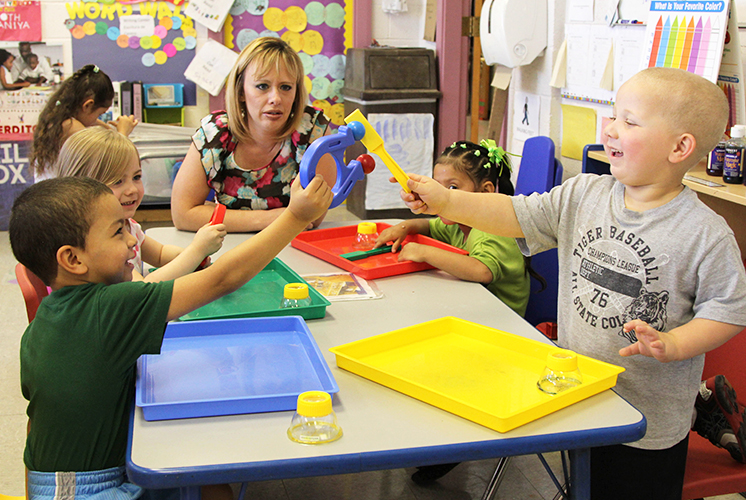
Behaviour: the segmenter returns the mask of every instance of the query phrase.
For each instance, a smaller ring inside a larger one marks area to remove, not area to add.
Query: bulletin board
[[[309,99],[315,107],[322,109],[335,125],[344,125],[344,109],[342,91],[344,80],[346,49],[351,47],[352,0],[312,0],[236,0],[224,27],[224,45],[238,52],[259,36],[280,37],[298,52],[304,67],[306,88],[309,92]]]
[[[194,57],[197,34],[192,19],[183,14],[185,6],[163,1],[136,3],[121,3],[117,1],[108,3],[88,2],[73,2],[65,4],[69,18],[64,22],[72,37],[73,67],[77,69],[87,64],[96,64],[114,81],[141,81],[145,83],[184,83],[184,105],[196,105],[196,85],[184,77],[184,72]]]

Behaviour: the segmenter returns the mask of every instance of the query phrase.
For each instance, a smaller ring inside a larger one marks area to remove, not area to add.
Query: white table
[[[497,432],[338,368],[328,348],[446,316],[453,316],[537,340],[550,341],[480,285],[459,280],[439,271],[425,271],[375,280],[384,295],[382,299],[331,303],[324,318],[306,322],[333,373],[340,389],[333,402],[344,436],[341,440],[320,446],[305,446],[290,441],[286,434],[293,412],[282,412],[164,421],[145,421],[140,410],[134,409],[126,464],[131,481],[148,488],[182,487],[182,499],[199,499],[199,485],[326,475],[502,457],[571,449],[573,499],[589,498],[589,447],[634,441],[645,435],[645,416],[609,390],[503,434]],[[278,257],[300,275],[340,271],[337,267],[289,246]],[[149,229],[146,233],[160,242],[187,246],[194,234],[169,228]],[[228,234],[222,252],[251,235]]]

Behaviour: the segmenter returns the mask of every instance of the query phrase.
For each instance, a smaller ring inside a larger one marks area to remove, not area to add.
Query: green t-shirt
[[[25,465],[31,470],[43,472],[100,470],[124,465],[130,407],[133,400],[136,362],[141,354],[159,354],[166,325],[173,287],[173,281],[158,283],[128,282],[114,285],[90,284],[66,287],[54,292],[42,301],[34,320],[28,327],[21,340],[21,386],[24,397],[30,401],[27,411],[31,424],[24,455]]]
[[[429,219],[429,228],[431,237],[467,251],[469,255],[486,265],[492,273],[493,279],[486,287],[492,293],[521,316],[525,314],[530,292],[530,277],[526,271],[524,258],[514,238],[497,236],[474,229],[469,232],[468,238],[464,242],[464,234],[457,224],[445,225],[440,218]]]

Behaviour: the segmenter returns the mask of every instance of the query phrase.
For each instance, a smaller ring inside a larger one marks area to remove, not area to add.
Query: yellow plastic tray
[[[543,371],[548,353],[560,348],[453,317],[446,317],[331,348],[339,367],[452,413],[500,432],[506,432],[610,388],[616,384],[617,375],[625,369],[578,354],[578,366],[583,378],[582,384],[553,396],[538,390],[536,383]]]

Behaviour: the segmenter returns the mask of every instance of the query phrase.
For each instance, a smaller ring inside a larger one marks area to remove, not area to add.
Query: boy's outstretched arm
[[[509,237],[520,237],[524,236],[515,214],[510,196],[497,193],[477,193],[454,189],[447,189],[432,178],[415,174],[408,174],[410,179],[407,184],[413,193],[401,192],[401,198],[414,213],[421,214],[441,215],[451,220],[491,234]]]
[[[634,330],[638,341],[630,346],[620,349],[619,354],[623,356],[641,355],[655,358],[661,362],[665,362],[685,360],[707,352],[718,347],[743,330],[743,326],[734,325],[705,319],[695,318],[689,322],[668,332],[659,332],[643,321],[639,320],[630,321],[624,325],[624,331]]]
[[[175,319],[222,296],[235,291],[261,271],[274,257],[314,220],[320,217],[330,206],[332,199],[331,189],[319,174],[303,190],[298,176],[292,185],[290,205],[269,226],[254,236],[223,255],[212,265],[202,271],[184,276],[175,280],[168,316],[169,320]]]

